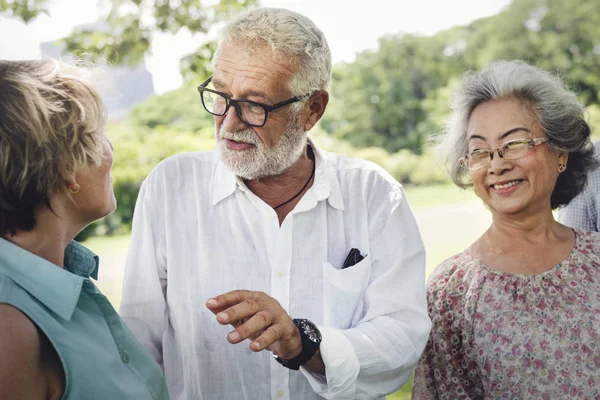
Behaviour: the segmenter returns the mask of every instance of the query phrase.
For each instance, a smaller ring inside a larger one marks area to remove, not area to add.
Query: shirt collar
[[[345,208],[337,172],[335,168],[328,159],[329,153],[319,149],[309,136],[308,141],[312,147],[315,155],[316,168],[315,171],[315,179],[313,185],[318,201],[327,198],[330,205],[335,208],[343,211]]]
[[[215,168],[215,172],[213,175],[213,182],[212,186],[213,196],[213,206],[234,193],[236,188],[237,180],[235,175],[221,160],[219,155],[218,157],[218,161]]]
[[[331,206],[340,210],[344,210],[344,203],[337,174],[334,166],[330,164],[326,158],[327,152],[318,149],[309,136],[308,141],[314,152],[316,165],[315,168],[315,179],[312,187],[317,197],[317,201],[327,199]],[[233,173],[219,158],[215,170],[213,182],[213,206],[234,193],[237,187],[245,189],[246,187],[242,180]]]
[[[47,307],[66,321],[70,319],[76,307],[81,291],[84,279],[91,277],[97,280],[98,266],[98,257],[88,249],[74,241],[70,242],[65,251],[65,268],[60,268],[48,261],[0,237],[0,270],[6,273],[8,277]]]

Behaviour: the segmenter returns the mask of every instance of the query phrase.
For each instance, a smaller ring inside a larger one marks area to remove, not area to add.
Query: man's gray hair
[[[549,139],[549,147],[559,153],[568,153],[568,168],[560,174],[551,199],[552,208],[568,204],[585,186],[588,171],[597,167],[597,162],[593,157],[593,147],[590,141],[590,127],[584,117],[585,110],[578,100],[575,94],[566,87],[557,76],[521,61],[498,61],[479,72],[467,72],[454,94],[451,102],[452,114],[438,148],[455,183],[463,188],[473,185],[468,179],[468,170],[460,164],[460,159],[468,153],[467,127],[471,114],[476,107],[482,103],[496,99],[512,97],[521,101],[524,107],[538,122]]]
[[[300,14],[286,9],[272,8],[258,8],[239,14],[231,19],[223,29],[220,44],[224,41],[233,44],[240,44],[244,46],[249,54],[265,46],[269,46],[275,54],[289,58],[296,66],[295,74],[288,84],[288,88],[293,96],[302,96],[320,90],[326,90],[330,84],[332,63],[330,50],[326,39],[322,31],[308,18]]]

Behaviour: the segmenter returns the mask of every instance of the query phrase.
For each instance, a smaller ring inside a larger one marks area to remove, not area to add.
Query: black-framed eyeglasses
[[[198,87],[202,103],[207,112],[216,116],[225,116],[232,105],[235,108],[237,115],[241,121],[252,127],[260,127],[264,126],[267,120],[268,113],[276,110],[293,103],[300,101],[310,94],[300,97],[294,97],[278,103],[270,105],[248,100],[235,100],[224,94],[214,90],[206,88],[213,78],[211,77],[201,84]]]
[[[509,160],[514,160],[523,157],[528,153],[530,149],[541,144],[545,143],[550,139],[542,137],[543,138],[522,139],[512,140],[505,143],[500,147],[494,150],[490,149],[477,149],[460,159],[461,166],[465,166],[470,170],[477,170],[486,167],[494,157],[495,152],[498,152],[499,157]]]

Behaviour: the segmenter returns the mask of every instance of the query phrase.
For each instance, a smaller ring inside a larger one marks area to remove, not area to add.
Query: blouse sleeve
[[[457,259],[451,259],[439,266],[430,281],[427,290],[428,311],[433,325],[425,350],[416,368],[413,389],[413,399],[446,399],[450,400],[481,399],[484,395],[483,387],[479,372],[479,368],[474,356],[471,346],[471,336],[472,324],[469,317],[472,313],[468,309],[465,297],[467,292],[468,284],[464,279],[464,272],[456,265]]]

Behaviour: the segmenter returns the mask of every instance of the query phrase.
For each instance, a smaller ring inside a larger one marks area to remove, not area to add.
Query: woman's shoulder
[[[0,325],[0,348],[7,347],[7,343],[10,342],[18,347],[23,348],[25,345],[29,348],[35,348],[39,341],[39,333],[35,323],[31,321],[25,313],[13,305],[2,303],[0,306],[0,321],[3,321]]]
[[[0,341],[0,372],[0,377],[8,377],[13,376],[16,378],[30,375],[37,372],[36,366],[39,366],[40,356],[40,335],[36,326],[23,312],[9,304],[0,304]],[[0,389],[11,383],[0,378]]]
[[[600,265],[600,233],[592,231],[584,231],[575,229],[576,238],[576,242],[570,258],[572,260],[576,260],[580,263],[587,264]],[[576,255],[576,259],[572,257]]]
[[[442,261],[435,269],[428,281],[428,287],[433,288],[440,288],[463,283],[473,277],[473,270],[477,265],[477,260],[470,255],[467,250],[465,250]]]
[[[577,237],[576,246],[576,250],[586,253],[592,252],[599,255],[600,249],[600,233],[593,231],[586,231],[574,229]]]
[[[437,266],[428,281],[427,287],[428,299],[430,302],[438,300],[447,300],[449,297],[464,298],[468,291],[474,290],[477,286],[477,278],[481,275],[477,272],[480,270],[478,260],[470,255],[466,250],[445,260]]]

